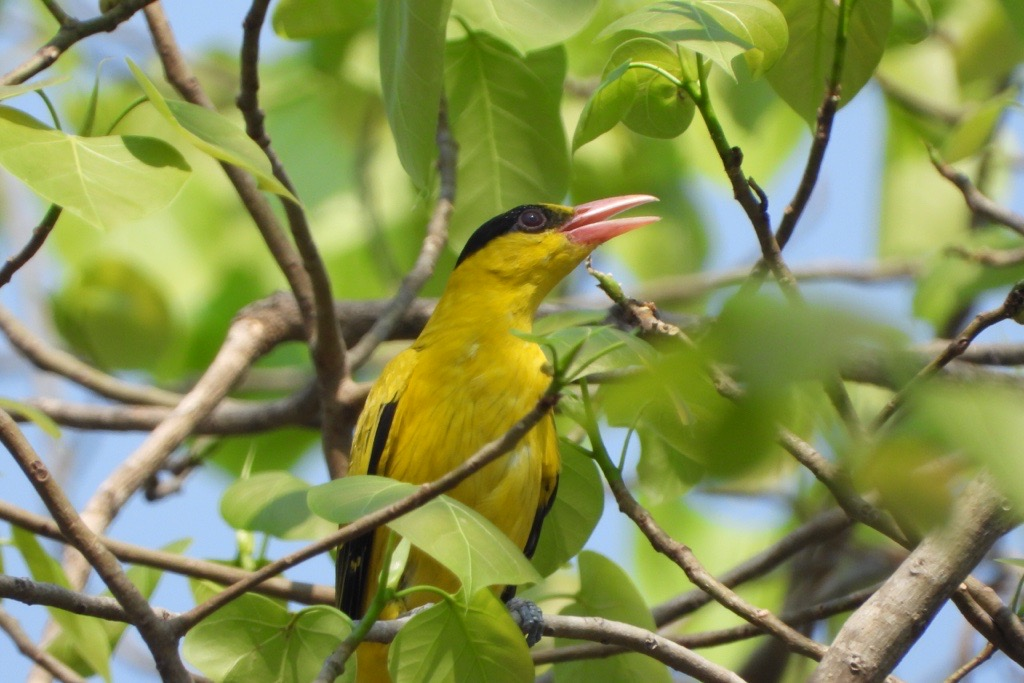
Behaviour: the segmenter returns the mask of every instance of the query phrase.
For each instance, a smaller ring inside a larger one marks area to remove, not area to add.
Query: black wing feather
[[[336,567],[336,593],[339,609],[353,619],[358,619],[362,617],[364,599],[372,556],[374,532],[369,532],[340,547]],[[387,442],[397,406],[397,400],[384,404],[380,413],[372,444],[367,474],[377,474],[380,460]]]
[[[538,545],[542,528],[543,522],[554,503],[557,494],[558,484],[558,479],[556,478],[554,487],[550,496],[545,504],[537,510],[525,545],[523,550],[524,554],[528,559],[532,559]],[[516,590],[517,586],[511,585],[506,587],[502,593],[501,598],[503,602],[507,602],[515,597]]]

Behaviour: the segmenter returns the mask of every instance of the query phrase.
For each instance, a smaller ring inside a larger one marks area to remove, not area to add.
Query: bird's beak
[[[612,219],[615,215],[638,206],[659,200],[652,195],[627,195],[598,200],[576,206],[572,218],[560,229],[571,241],[582,244],[600,244],[624,233],[651,223],[658,221],[660,217],[648,216],[620,218]]]

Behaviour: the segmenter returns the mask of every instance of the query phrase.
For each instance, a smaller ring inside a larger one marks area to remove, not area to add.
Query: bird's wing
[[[380,474],[379,465],[388,443],[396,410],[416,361],[416,351],[409,349],[398,355],[385,367],[370,393],[357,425],[350,464],[349,474]],[[375,534],[370,532],[340,547],[336,568],[336,598],[339,609],[355,620],[362,617],[364,599],[371,572],[373,542]]]

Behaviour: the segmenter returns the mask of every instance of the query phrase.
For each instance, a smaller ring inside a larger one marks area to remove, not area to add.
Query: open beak
[[[612,217],[629,209],[658,200],[655,196],[647,195],[627,195],[597,200],[576,206],[572,217],[560,230],[575,243],[597,245],[624,233],[651,223],[658,221],[659,217],[649,216],[618,218]]]

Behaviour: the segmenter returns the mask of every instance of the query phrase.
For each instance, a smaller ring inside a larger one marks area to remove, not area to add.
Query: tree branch
[[[951,165],[943,161],[934,148],[929,147],[929,154],[933,165],[942,176],[954,184],[963,196],[968,207],[975,216],[1006,227],[1020,235],[1024,235],[1024,216],[1003,207],[990,199],[974,186],[969,177],[958,171]]]
[[[811,680],[817,683],[829,681],[848,681],[852,672],[860,682],[880,681],[892,670],[928,625],[935,614],[999,538],[1015,525],[1015,520],[1006,511],[1006,502],[992,487],[988,475],[983,475],[969,484],[955,506],[948,526],[929,534],[874,595],[847,620],[825,655]]]
[[[178,655],[177,638],[171,629],[155,614],[147,601],[124,573],[115,557],[102,544],[79,515],[45,465],[38,457],[14,422],[6,412],[0,411],[0,440],[12,455],[53,517],[62,534],[82,555],[91,567],[95,568],[118,602],[124,609],[146,643],[155,660],[156,666],[164,681],[172,682],[191,683],[191,678]]]
[[[62,662],[34,643],[18,622],[18,621],[0,606],[0,630],[6,632],[19,651],[55,678],[65,683],[86,683],[84,679]],[[0,583],[9,578],[0,574]],[[0,588],[0,595],[2,595],[2,588]]]
[[[0,271],[0,288],[9,283],[14,274],[34,256],[42,246],[55,225],[62,211],[61,207],[52,204],[38,225],[33,229],[29,240],[19,252],[5,261]]]
[[[56,34],[27,60],[0,78],[0,86],[20,84],[49,67],[66,51],[77,42],[96,33],[113,31],[116,27],[154,0],[121,0],[108,11],[95,18],[83,21],[73,20],[62,22]]]

